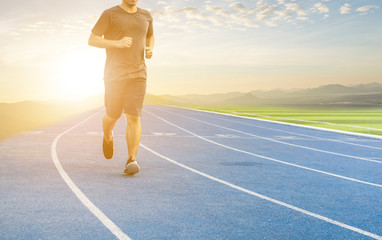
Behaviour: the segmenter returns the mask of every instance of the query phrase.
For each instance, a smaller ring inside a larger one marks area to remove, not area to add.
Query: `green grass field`
[[[339,130],[376,135],[382,135],[382,108],[320,108],[280,107],[239,107],[217,106],[193,106],[192,108],[197,109],[244,116],[264,119],[292,123]],[[305,121],[314,121],[312,122],[303,122]]]

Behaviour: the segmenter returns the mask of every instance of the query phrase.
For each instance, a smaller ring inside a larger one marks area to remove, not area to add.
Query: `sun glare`
[[[69,53],[63,56],[57,61],[54,73],[56,82],[57,99],[74,100],[83,99],[87,97],[102,94],[103,88],[103,72],[105,55],[95,53],[91,51],[87,52],[83,52],[73,53]]]

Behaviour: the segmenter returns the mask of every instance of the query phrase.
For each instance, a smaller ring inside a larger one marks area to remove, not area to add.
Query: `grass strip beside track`
[[[270,106],[260,107],[226,106],[193,106],[188,108],[224,113],[269,120],[304,125],[338,130],[359,133],[377,135],[382,136],[382,108],[321,108],[277,107]]]

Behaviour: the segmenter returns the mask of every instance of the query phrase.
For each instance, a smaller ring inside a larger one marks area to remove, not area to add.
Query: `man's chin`
[[[127,4],[128,9],[129,8],[133,8],[136,7],[136,4]]]
[[[128,7],[135,7],[137,5],[137,1],[128,1],[124,2],[126,3]]]

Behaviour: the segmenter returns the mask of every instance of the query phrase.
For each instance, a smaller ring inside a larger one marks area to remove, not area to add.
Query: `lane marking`
[[[44,134],[44,131],[31,131],[33,132],[29,132],[29,134],[34,135]]]
[[[242,138],[240,136],[231,134],[213,134],[217,137],[222,138]]]
[[[214,181],[225,185],[232,188],[251,195],[273,203],[277,204],[296,211],[315,218],[341,227],[361,234],[375,239],[382,240],[382,236],[377,235],[355,227],[346,224],[329,218],[309,211],[281,201],[275,199],[241,187],[202,172],[188,166],[180,163],[157,152],[148,147],[140,142],[140,146],[152,153],[178,166],[188,170],[202,176]]]
[[[275,139],[286,140],[293,140],[298,141],[296,140],[303,141],[311,141],[315,139],[300,138],[296,136],[274,136]]]
[[[168,111],[164,110],[159,110],[162,111],[167,112],[171,114],[179,116],[185,118],[191,119],[195,121],[201,122],[205,124],[213,126],[227,130],[240,133],[246,135],[255,137],[270,141],[295,147],[324,153],[329,154],[360,160],[365,161],[373,162],[377,163],[382,164],[382,161],[374,160],[366,158],[343,154],[329,151],[313,148],[295,144],[285,142],[265,137],[249,133],[234,129],[226,127],[221,126],[216,124],[214,124],[201,120],[195,118],[182,115],[178,114]]]
[[[155,136],[174,136],[177,134],[175,133],[158,132],[153,132],[151,133]]]
[[[60,134],[55,138],[51,146],[51,153],[52,159],[59,173],[65,182],[81,202],[85,207],[89,209],[90,212],[100,220],[102,224],[106,226],[119,240],[130,240],[130,238],[116,225],[98,208],[89,200],[86,196],[77,186],[72,180],[63,168],[57,155],[57,151],[56,150],[58,141],[61,137],[75,128],[86,122],[100,113],[104,111],[101,110],[82,121],[73,126]]]
[[[311,168],[300,165],[287,162],[268,157],[250,152],[235,148],[222,144],[216,142],[206,138],[198,135],[175,124],[168,121],[146,110],[143,111],[149,114],[154,116],[163,121],[192,135],[198,138],[216,145],[235,151],[250,155],[268,160],[286,165],[292,166],[303,169],[323,174],[343,179],[368,185],[374,186],[377,187],[382,188],[382,185],[380,184],[373,183],[349,177],[324,171]]]
[[[290,123],[271,120],[257,118],[253,117],[249,117],[231,114],[216,112],[204,110],[188,108],[187,107],[183,107],[168,105],[162,105],[173,108],[177,108],[195,111],[202,112],[211,113],[219,115],[241,118],[245,119],[254,120],[282,125],[292,126],[300,128],[305,128],[310,129],[327,132],[337,133],[345,135],[361,137],[372,139],[382,140],[382,136],[378,135],[367,134],[354,132],[350,132],[341,130],[331,129],[319,127],[303,125],[299,124]]]
[[[257,128],[271,130],[273,131],[286,133],[295,135],[300,136],[307,137],[312,139],[316,139],[328,141],[337,142],[350,145],[373,149],[382,150],[382,147],[377,147],[360,144],[342,141],[341,140],[324,138],[308,135],[293,132],[277,129],[265,127],[261,127],[256,125],[233,120],[229,119],[219,118],[206,115],[203,116],[205,117],[220,120],[226,121],[229,122],[238,123],[242,125],[251,126]],[[352,138],[348,138],[348,140],[352,141],[356,141],[359,139]],[[225,114],[225,116],[230,116],[237,117],[241,117],[236,115],[231,115]],[[216,113],[214,112],[204,111],[206,112],[204,113]],[[250,118],[252,120],[258,120],[255,118]],[[188,110],[192,110],[194,109],[190,109]],[[244,118],[247,119],[249,119],[248,118]]]
[[[96,132],[92,131],[94,132],[87,132],[86,135],[93,136],[102,136],[102,132]]]

